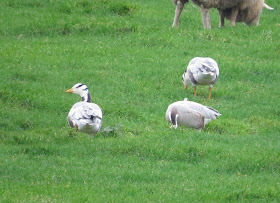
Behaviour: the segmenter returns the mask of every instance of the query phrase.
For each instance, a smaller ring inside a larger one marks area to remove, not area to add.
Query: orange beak
[[[73,89],[72,88],[68,90],[67,89],[66,93],[73,93]]]

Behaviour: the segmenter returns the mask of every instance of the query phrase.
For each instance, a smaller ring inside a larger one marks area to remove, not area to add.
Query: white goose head
[[[78,83],[76,84],[70,89],[65,92],[68,93],[72,93],[77,94],[81,96],[82,101],[87,102],[91,102],[91,99],[88,88],[87,86],[81,83]]]

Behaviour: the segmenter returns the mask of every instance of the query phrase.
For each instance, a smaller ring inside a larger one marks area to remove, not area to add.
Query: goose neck
[[[91,98],[89,92],[88,91],[80,95],[81,96],[81,100],[84,102],[89,102],[90,103],[91,102]]]

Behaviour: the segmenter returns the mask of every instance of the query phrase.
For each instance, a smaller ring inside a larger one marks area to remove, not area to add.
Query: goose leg
[[[209,87],[209,99],[211,99],[211,93],[212,87]]]
[[[196,87],[195,85],[194,88],[194,96],[197,96]]]
[[[75,125],[75,132],[79,131],[78,130],[78,125]]]

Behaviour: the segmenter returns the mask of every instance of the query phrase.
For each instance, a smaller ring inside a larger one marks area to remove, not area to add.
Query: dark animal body
[[[203,25],[204,29],[211,29],[210,17],[209,10],[211,8],[216,8],[219,10],[220,18],[220,26],[224,26],[224,17],[230,20],[232,25],[234,26],[236,22],[243,22],[249,24],[258,25],[261,12],[263,7],[267,7],[263,0],[192,0],[196,5],[200,6],[201,10]],[[178,26],[180,16],[185,4],[189,2],[189,0],[173,0],[174,4],[176,5],[174,21],[173,22],[173,26],[176,27]]]

